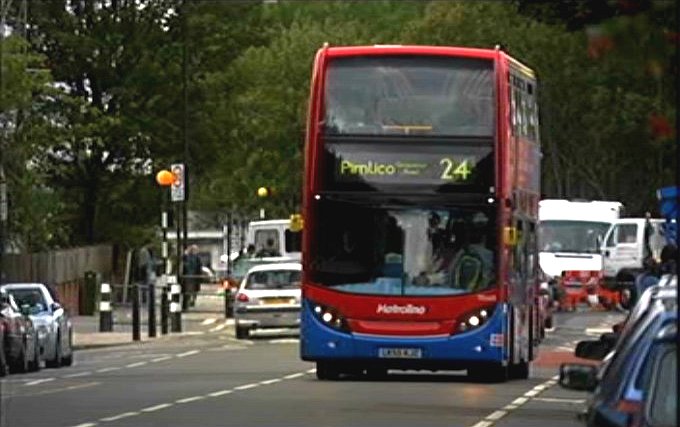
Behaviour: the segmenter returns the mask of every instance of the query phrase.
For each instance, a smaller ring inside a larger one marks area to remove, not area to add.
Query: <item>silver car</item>
[[[243,278],[235,298],[235,308],[234,313],[236,337],[240,339],[249,337],[251,331],[256,329],[273,328],[298,328],[300,321],[300,307],[301,291],[300,287],[301,275],[301,263],[280,263],[260,265],[251,268]]]
[[[20,306],[30,305],[30,317],[37,332],[40,349],[41,359],[45,361],[46,367],[57,368],[61,366],[70,366],[73,361],[72,339],[73,331],[72,323],[64,309],[53,297],[46,285],[39,283],[18,283],[3,285],[3,289],[10,293]]]

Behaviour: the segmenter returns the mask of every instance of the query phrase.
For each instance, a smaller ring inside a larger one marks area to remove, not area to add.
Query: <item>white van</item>
[[[247,245],[254,245],[255,254],[268,247],[268,242],[273,242],[273,246],[279,254],[275,256],[297,261],[301,261],[301,233],[291,231],[291,219],[277,219],[269,220],[253,221],[249,223],[246,238]]]
[[[539,264],[543,272],[551,278],[558,277],[565,271],[601,271],[602,265],[601,244],[612,223],[618,220],[623,209],[623,205],[619,202],[605,201],[575,201],[559,199],[546,199],[539,202]]]
[[[651,256],[658,261],[660,257],[660,253],[666,242],[662,226],[664,219],[628,218],[624,218],[616,221],[607,232],[602,248],[603,260],[603,272],[606,283],[613,284],[617,275],[625,270],[634,273],[643,269],[643,262],[646,257]]]

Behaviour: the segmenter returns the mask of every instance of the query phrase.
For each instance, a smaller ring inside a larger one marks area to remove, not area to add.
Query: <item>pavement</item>
[[[171,324],[168,319],[168,334],[162,335],[160,316],[160,304],[156,305],[156,337],[149,337],[147,304],[142,304],[140,308],[140,341],[134,341],[132,334],[132,308],[128,305],[114,305],[113,316],[113,332],[99,332],[100,319],[99,312],[91,316],[71,316],[74,331],[73,344],[75,350],[143,343],[148,341],[161,340],[198,335],[225,330],[233,324],[233,319],[226,319],[224,313],[224,298],[217,287],[208,287],[204,285],[196,301],[195,305],[182,314],[182,332],[170,332]]]

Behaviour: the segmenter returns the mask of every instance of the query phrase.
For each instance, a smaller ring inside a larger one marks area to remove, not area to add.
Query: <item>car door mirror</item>
[[[599,340],[585,340],[577,343],[577,345],[574,353],[576,357],[592,360],[602,360],[609,352],[613,346],[610,347],[607,342]]]
[[[615,346],[618,340],[619,334],[614,332],[606,332],[608,333],[604,333],[600,336],[600,340],[607,348],[608,352],[612,350]]]
[[[54,312],[60,309],[62,309],[62,306],[57,302],[53,302],[51,306],[51,310]]]
[[[594,391],[598,384],[597,375],[597,369],[595,366],[582,364],[571,364],[567,363],[560,366],[559,375],[559,384],[564,388],[583,391]]]

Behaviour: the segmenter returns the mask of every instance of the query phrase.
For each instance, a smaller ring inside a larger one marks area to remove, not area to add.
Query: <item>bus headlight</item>
[[[337,310],[331,307],[311,302],[312,311],[318,320],[325,325],[342,332],[349,332],[346,320]]]
[[[457,327],[457,332],[466,332],[480,327],[486,323],[491,317],[493,313],[494,306],[477,309],[467,313],[461,316]]]

